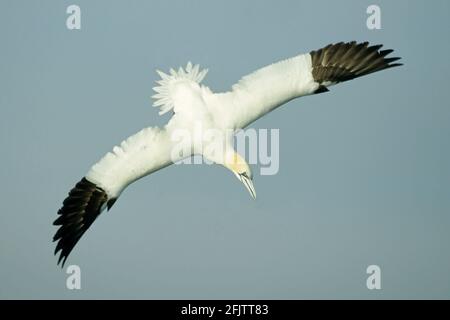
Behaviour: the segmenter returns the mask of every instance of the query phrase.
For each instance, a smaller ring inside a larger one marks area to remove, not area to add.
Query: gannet
[[[58,212],[58,217],[53,224],[59,227],[52,241],[57,241],[55,255],[60,252],[58,263],[64,266],[66,260],[78,241],[95,220],[105,209],[109,211],[126,187],[137,180],[188,156],[199,155],[230,170],[245,186],[254,199],[256,194],[252,181],[252,173],[245,159],[235,151],[232,144],[233,132],[246,127],[259,118],[294,98],[327,92],[330,86],[379,71],[402,65],[394,62],[401,58],[396,57],[386,58],[394,50],[380,50],[382,45],[370,46],[368,42],[360,43],[354,42],[340,42],[266,66],[244,77],[232,87],[230,91],[222,93],[214,93],[206,86],[201,83],[208,71],[190,63],[185,68],[173,69],[167,74],[157,70],[161,78],[155,87],[154,106],[158,107],[160,116],[172,110],[173,115],[163,128],[153,127],[146,128],[131,136],[115,147],[93,166],[69,193]],[[218,143],[224,146],[224,152],[212,152],[213,148],[203,145],[194,139],[183,147],[188,150],[188,154],[174,155],[172,151],[174,144],[173,136],[179,129],[193,133],[194,127],[199,124],[205,129],[213,129],[220,134],[214,136],[209,143]]]

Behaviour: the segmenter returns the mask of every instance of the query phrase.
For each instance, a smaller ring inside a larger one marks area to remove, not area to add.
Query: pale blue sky
[[[282,298],[450,298],[450,188],[449,151],[450,121],[448,77],[450,71],[448,38],[450,2],[444,0],[426,1],[377,1],[382,10],[382,30],[371,31],[366,28],[366,9],[373,1],[95,1],[7,1],[0,3],[0,105],[1,177],[0,226],[0,298],[233,298],[237,299]],[[56,228],[51,224],[67,192],[105,152],[120,141],[145,126],[164,124],[168,116],[160,117],[151,106],[151,90],[157,77],[155,70],[185,65],[189,60],[211,69],[205,81],[213,90],[225,90],[245,74],[274,61],[319,48],[331,42],[354,40],[381,43],[403,57],[404,66],[333,87],[330,93],[296,100],[254,123],[254,128],[280,128],[280,172],[274,176],[256,176],[254,180],[259,199],[253,201],[239,182],[226,170],[213,166],[172,166],[130,186],[109,213],[103,214],[81,240],[67,261],[82,268],[82,290],[73,292],[65,288],[66,273],[57,267],[51,240]],[[82,9],[82,31],[68,31],[65,26],[66,6],[76,2]],[[376,264],[382,268],[382,291],[369,291],[366,287],[366,266]]]

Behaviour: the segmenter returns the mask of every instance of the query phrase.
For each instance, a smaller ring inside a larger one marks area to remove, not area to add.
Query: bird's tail
[[[369,42],[359,43],[353,42],[345,43],[341,42],[336,44],[331,44],[319,50],[310,52],[312,60],[312,73],[315,81],[321,85],[316,93],[327,91],[326,87],[337,83],[346,81],[375,72],[402,65],[401,63],[393,63],[401,58],[397,57],[387,58],[385,57],[394,51],[392,50],[380,50],[382,45],[369,46]]]
[[[206,75],[209,69],[200,70],[200,65],[193,65],[190,61],[185,68],[180,67],[177,72],[175,69],[170,69],[170,74],[166,74],[158,69],[157,72],[161,78],[161,80],[157,81],[158,86],[154,87],[153,90],[157,93],[151,97],[155,100],[152,106],[160,108],[159,114],[161,115],[174,109],[173,95],[173,85],[181,80],[191,81],[200,84]]]

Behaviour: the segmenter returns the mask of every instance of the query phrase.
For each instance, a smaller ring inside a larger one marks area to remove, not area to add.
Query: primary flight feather
[[[207,87],[201,84],[208,71],[190,63],[184,68],[171,69],[168,74],[158,71],[161,78],[154,89],[154,106],[160,108],[160,114],[172,111],[173,115],[164,128],[149,127],[128,138],[97,162],[69,193],[58,213],[58,217],[53,223],[59,227],[52,241],[57,241],[55,254],[59,254],[58,264],[62,262],[62,266],[78,241],[104,209],[110,209],[126,187],[133,182],[186,157],[197,154],[232,171],[255,199],[256,195],[252,180],[252,173],[246,161],[234,151],[232,144],[232,132],[244,128],[262,116],[294,98],[328,91],[330,86],[375,72],[401,65],[398,57],[387,58],[394,50],[381,50],[381,45],[369,46],[368,42],[360,43],[353,42],[345,43],[341,42],[264,67],[251,74],[244,77],[232,87],[231,91],[223,93],[214,93]],[[191,140],[181,147],[189,152],[177,155],[172,152],[175,144],[171,136],[179,130],[193,133],[198,123],[205,129],[213,129],[220,134],[209,143],[221,143],[225,146],[224,153],[220,156],[209,148],[198,149],[198,141]]]

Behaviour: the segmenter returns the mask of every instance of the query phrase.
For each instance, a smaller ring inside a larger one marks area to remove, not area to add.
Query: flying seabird
[[[143,177],[192,155],[199,155],[232,171],[245,186],[254,199],[256,195],[252,180],[252,173],[248,164],[234,149],[232,145],[233,132],[246,127],[259,118],[292,99],[303,96],[327,92],[332,85],[403,64],[394,63],[401,58],[396,57],[386,58],[394,50],[380,50],[382,45],[370,46],[368,42],[361,43],[351,42],[346,43],[340,42],[266,66],[244,77],[226,93],[214,93],[201,83],[208,70],[200,70],[199,66],[188,63],[186,67],[178,70],[171,69],[169,75],[157,70],[161,78],[157,83],[154,105],[160,108],[159,115],[170,111],[174,114],[163,128],[153,127],[146,128],[128,138],[97,162],[69,193],[58,212],[58,217],[53,224],[59,227],[52,241],[57,241],[55,255],[60,252],[58,262],[62,267],[78,241],[104,209],[109,210],[128,185]],[[200,123],[204,130],[213,129],[221,134],[215,136],[212,142],[224,145],[224,152],[220,155],[203,143],[203,148],[198,148],[195,139],[182,147],[189,152],[181,155],[173,155],[173,150],[175,143],[172,136],[178,129],[193,133],[194,127]]]

